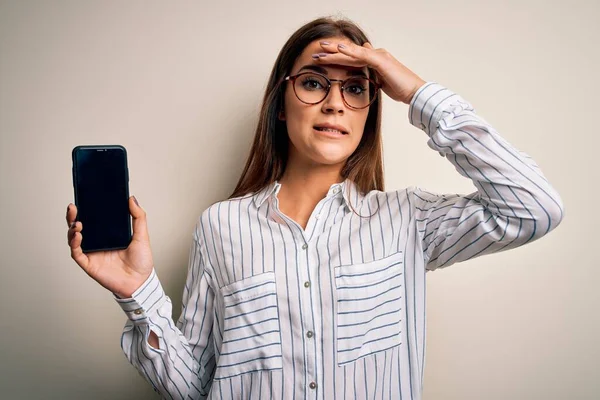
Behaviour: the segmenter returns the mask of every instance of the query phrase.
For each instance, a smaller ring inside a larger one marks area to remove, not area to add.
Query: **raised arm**
[[[411,101],[409,111],[410,122],[426,132],[429,136],[428,145],[448,159],[462,176],[470,179],[478,190],[468,195],[448,194],[444,195],[431,193],[418,188],[413,193],[415,217],[422,235],[423,249],[428,271],[485,254],[511,249],[536,240],[554,229],[563,218],[562,200],[532,159],[509,144],[489,124],[476,114],[472,106],[458,95],[436,83],[430,82],[420,88]]]

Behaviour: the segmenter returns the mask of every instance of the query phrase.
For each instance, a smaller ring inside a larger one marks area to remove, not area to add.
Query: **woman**
[[[127,358],[164,398],[248,398],[257,399],[346,398],[421,399],[425,346],[425,272],[471,258],[513,248],[538,239],[558,225],[564,215],[561,199],[532,160],[502,139],[462,98],[436,83],[424,81],[383,49],[373,49],[363,32],[353,23],[323,18],[307,24],[294,33],[280,52],[269,80],[252,149],[241,179],[231,197],[208,208],[199,219],[193,235],[181,317],[174,324],[170,299],[166,296],[154,270],[144,212],[132,196],[129,203],[133,219],[134,239],[127,250],[84,255],[80,249],[82,224],[75,221],[76,207],[70,203],[67,213],[72,257],[89,275],[113,293],[128,317],[121,343]],[[437,195],[415,187],[384,193],[380,129],[381,91],[396,101],[409,104],[409,122],[429,135],[428,145],[449,160],[461,175],[472,180],[478,191],[468,195]]]

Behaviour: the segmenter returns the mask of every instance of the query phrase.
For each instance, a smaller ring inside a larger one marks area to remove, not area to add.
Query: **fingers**
[[[69,202],[68,208],[67,206],[66,221],[68,226],[70,227],[73,222],[75,221],[77,214],[77,207]]]
[[[373,58],[374,50],[360,46],[353,43],[338,43],[338,48],[341,53],[360,60],[369,65],[373,65]]]
[[[78,237],[79,241],[80,242],[81,242],[81,238],[82,224],[81,222],[73,222],[69,229],[68,230],[67,235],[68,243],[71,248],[73,248],[74,244],[74,237],[75,239],[77,233],[79,233]]]
[[[315,60],[324,64],[341,65],[355,67],[363,67],[369,65],[361,60],[353,58],[343,54],[339,53],[329,54],[331,53],[320,53],[312,58]]]
[[[323,41],[319,43],[323,49],[327,51],[327,53],[318,53],[317,57],[313,56],[315,60],[326,63],[360,67],[367,66],[375,67],[376,62],[377,63],[375,50],[373,48],[367,41],[363,47],[350,42],[346,42],[340,43]]]
[[[133,218],[133,240],[149,242],[149,238],[147,229],[147,225],[146,212],[142,209],[134,196],[129,197],[129,204],[130,212]]]
[[[88,258],[83,252],[81,247],[82,237],[82,222],[73,222],[72,225],[68,231],[68,243],[70,247],[71,251],[71,256],[76,262],[81,267],[86,270],[89,262]]]

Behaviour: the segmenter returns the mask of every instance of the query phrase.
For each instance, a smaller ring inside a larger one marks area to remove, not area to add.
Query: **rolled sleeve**
[[[459,105],[464,106],[469,104],[461,97],[445,87],[435,82],[428,82],[421,87],[415,94],[409,106],[409,120],[412,125],[426,132],[430,136],[434,133],[439,126],[439,121],[452,105]]]

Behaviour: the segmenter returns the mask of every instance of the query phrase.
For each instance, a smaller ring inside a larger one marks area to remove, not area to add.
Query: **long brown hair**
[[[280,52],[273,67],[265,92],[253,143],[245,166],[237,185],[230,198],[238,197],[259,191],[268,185],[281,178],[285,169],[288,157],[288,137],[285,121],[278,120],[278,114],[283,108],[285,89],[284,79],[291,71],[293,64],[307,46],[315,40],[334,37],[345,37],[360,46],[369,41],[364,32],[352,21],[345,19],[334,19],[330,17],[323,17],[312,21],[299,28],[287,41]],[[379,94],[370,106],[362,138],[356,150],[347,160],[341,172],[342,178],[348,178],[354,182],[362,193],[367,193],[373,189],[384,191],[382,143],[380,130],[381,120],[381,97]],[[375,70],[368,68],[370,77],[376,77]]]

